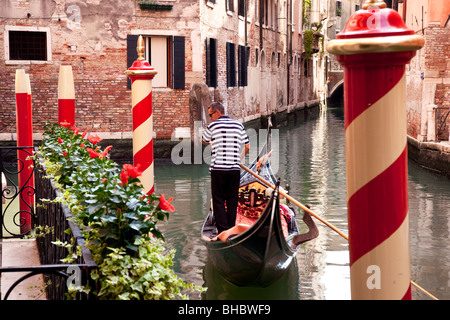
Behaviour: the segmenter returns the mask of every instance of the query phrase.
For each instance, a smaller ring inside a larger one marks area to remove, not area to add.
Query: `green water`
[[[166,237],[167,247],[176,249],[175,270],[184,280],[208,287],[207,292],[201,296],[191,296],[191,299],[254,299],[313,300],[350,299],[350,281],[348,243],[345,239],[318,221],[319,237],[303,245],[294,263],[283,278],[267,288],[242,288],[229,284],[219,276],[209,262],[206,248],[200,240],[201,226],[210,205],[210,180],[207,164],[179,165],[168,163],[155,163],[155,189],[157,193],[164,193],[167,198],[172,196],[176,211],[161,228]],[[282,185],[289,184],[291,196],[303,203],[310,204],[313,211],[347,234],[347,220],[344,123],[342,108],[330,109],[325,113],[320,113],[280,128],[277,134],[279,143],[270,157],[275,160],[276,173],[281,179]],[[450,299],[450,244],[448,240],[450,229],[450,181],[446,178],[426,171],[409,161],[409,196],[411,271],[413,280],[440,299]],[[429,297],[412,287],[412,299],[429,299]],[[299,214],[297,220],[302,220]]]

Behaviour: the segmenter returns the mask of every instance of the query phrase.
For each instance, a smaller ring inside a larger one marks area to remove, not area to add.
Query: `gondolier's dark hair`
[[[214,102],[209,105],[209,108],[211,108],[213,112],[220,111],[221,114],[225,114],[225,109],[223,105],[219,102]]]

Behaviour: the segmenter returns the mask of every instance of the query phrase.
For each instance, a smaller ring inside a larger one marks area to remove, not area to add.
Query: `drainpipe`
[[[403,0],[403,19],[406,24],[407,5],[407,0]]]
[[[264,0],[259,0],[260,2],[260,16],[259,14],[260,22],[260,51],[262,51],[263,47],[263,12],[264,14],[263,6]]]
[[[247,0],[244,0],[244,24],[245,40],[245,50],[248,50],[246,49],[247,47]],[[245,55],[246,57],[246,54]]]
[[[290,93],[290,67],[292,64],[292,29],[291,31],[292,23],[292,0],[287,1],[286,23],[286,31],[287,53],[286,57],[287,69],[287,107],[290,103],[289,95]]]

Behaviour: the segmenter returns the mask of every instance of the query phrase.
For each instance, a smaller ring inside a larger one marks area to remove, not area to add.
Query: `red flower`
[[[118,184],[122,185],[126,185],[128,182],[128,178],[129,176],[127,171],[123,170],[122,171],[120,175],[121,182]]]
[[[96,158],[101,156],[101,153],[95,152],[98,150],[98,146],[95,151],[92,149],[88,147],[88,148],[85,149],[88,151],[91,158]]]
[[[173,197],[170,197],[167,201],[165,198],[164,194],[161,194],[160,199],[159,207],[163,210],[173,212],[175,211],[175,209],[171,203],[170,205],[170,201],[174,200],[173,199]]]
[[[125,169],[132,178],[136,178],[141,175],[142,175],[142,171],[139,170],[140,164],[138,164],[135,168],[133,165],[129,164],[125,164],[123,165],[123,169]]]
[[[122,171],[120,175],[121,183],[119,184],[124,185],[128,183],[128,179],[129,177],[134,178],[136,178],[142,175],[142,172],[138,169],[140,165],[139,164],[135,167],[130,164],[124,164],[123,167]]]
[[[107,147],[106,147],[104,151],[101,153],[97,152],[98,148],[98,146],[94,152],[94,150],[90,148],[86,148],[86,149],[91,157],[92,158],[97,158],[97,157],[101,159],[105,158],[109,151],[112,147],[111,145]]]
[[[59,136],[58,141],[58,143],[61,144],[63,143],[63,141]]]
[[[64,157],[67,157],[67,153],[65,151],[62,153]]]
[[[87,139],[92,143],[95,144],[103,140],[102,138],[98,137],[98,135],[91,135],[93,136],[89,136]]]
[[[85,131],[84,131],[82,135],[83,140],[84,138],[87,134],[89,132]]]
[[[123,185],[124,185],[128,183],[128,179],[129,175],[128,175],[127,171],[126,171],[122,169],[122,171],[120,175],[121,182],[118,184]]]
[[[71,126],[70,129],[75,133],[73,134],[78,135],[79,133],[79,131],[80,129],[74,126]]]
[[[102,155],[103,157],[107,157],[106,156],[111,149],[112,147],[112,145],[108,146],[107,146],[103,152]]]

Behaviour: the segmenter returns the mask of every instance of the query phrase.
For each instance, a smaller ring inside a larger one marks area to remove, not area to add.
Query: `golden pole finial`
[[[144,60],[145,46],[145,44],[142,36],[141,34],[138,38],[137,42],[137,46],[138,60]]]
[[[385,2],[381,0],[365,0],[365,1],[362,6],[363,9],[367,9],[371,6],[376,6],[380,8],[385,8],[387,7]]]

